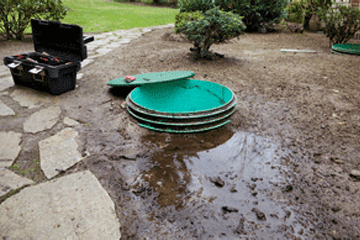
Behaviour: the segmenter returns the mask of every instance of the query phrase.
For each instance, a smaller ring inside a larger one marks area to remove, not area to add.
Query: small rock
[[[254,208],[253,207],[252,212],[256,212],[254,213],[256,214],[258,219],[264,221],[266,220],[266,218],[265,214],[256,208]]]
[[[244,223],[245,219],[243,218],[241,218],[238,225],[234,231],[236,233],[241,235],[245,235],[247,234],[244,229]]]
[[[214,183],[215,185],[219,187],[223,187],[225,184],[223,180],[219,177],[215,178],[210,178],[210,182]]]
[[[291,192],[293,189],[292,185],[290,184],[286,186],[285,189],[286,192]]]
[[[350,176],[359,180],[360,180],[360,171],[356,170],[352,170],[350,174]]]
[[[231,193],[233,193],[237,192],[236,188],[234,187],[236,186],[233,186],[229,189]]]
[[[223,206],[225,207],[222,207],[222,210],[225,212],[238,212],[238,209],[227,206]]]
[[[248,186],[251,190],[254,190],[255,189],[257,185],[256,184],[252,184]]]
[[[337,206],[335,206],[330,209],[334,212],[337,212],[341,210],[341,207]]]
[[[122,104],[121,102],[121,108],[125,109],[126,107],[126,102],[125,100]]]

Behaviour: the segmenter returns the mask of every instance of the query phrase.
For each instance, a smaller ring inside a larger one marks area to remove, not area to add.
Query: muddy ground
[[[115,203],[121,226],[122,239],[353,239],[360,238],[360,181],[349,174],[353,170],[360,170],[360,56],[331,54],[325,35],[307,32],[303,34],[276,33],[266,34],[246,34],[223,45],[212,46],[212,50],[226,55],[222,60],[194,60],[189,50],[192,44],[171,35],[173,29],[155,30],[97,60],[83,70],[84,76],[75,90],[61,95],[55,99],[69,117],[83,123],[78,128],[83,143],[82,151],[92,154],[64,174],[88,168],[96,175]],[[155,132],[139,127],[124,108],[125,97],[132,89],[109,89],[106,84],[109,80],[127,75],[171,70],[190,70],[196,73],[194,78],[220,83],[233,90],[238,100],[237,110],[231,118],[231,123],[219,129],[197,134],[171,134]],[[15,163],[22,169],[28,168],[30,163],[25,159],[38,157],[37,141],[55,133],[64,126],[58,124],[51,131],[26,138],[22,143],[23,149]],[[2,42],[0,58],[22,51],[32,51],[32,43]],[[32,110],[28,109],[26,113],[6,124],[6,129],[20,131],[19,124]],[[38,182],[46,181],[39,167],[32,172],[26,172],[27,176]],[[316,54],[279,52],[283,48],[314,49]],[[5,103],[15,110],[21,108],[9,99]]]

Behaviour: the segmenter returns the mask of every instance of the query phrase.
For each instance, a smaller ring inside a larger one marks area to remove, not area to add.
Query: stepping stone
[[[93,174],[89,171],[85,171],[68,175],[51,181],[26,188],[22,190],[17,194],[5,200],[0,206],[0,239],[79,239],[83,240],[94,239],[119,240],[121,238],[120,229],[120,224],[116,216],[114,203]]]
[[[6,105],[0,100],[0,116],[10,116],[15,115],[15,112],[10,108]]]
[[[78,122],[74,120],[69,118],[70,117],[65,117],[63,121],[65,125],[72,127],[80,124],[78,123],[80,122]]]
[[[9,76],[11,76],[11,72],[10,72],[9,68],[3,65],[4,66],[0,66],[0,77]]]
[[[7,169],[3,168],[0,167],[0,197],[1,197],[11,191],[22,187],[28,185],[34,184],[35,183],[31,180],[24,177],[22,177]]]
[[[14,84],[13,80],[11,76],[4,76],[6,77],[1,77],[0,80],[0,91],[2,91],[6,89],[14,86]]]
[[[7,132],[0,132],[0,167],[6,167],[11,166],[14,160],[15,160],[19,153],[21,149],[19,145],[21,141],[22,134],[11,131]]]
[[[104,55],[112,51],[113,51],[113,49],[107,48],[100,48],[95,51],[101,55]]]
[[[81,67],[83,68],[90,64],[91,63],[95,61],[90,59],[86,59],[82,62],[81,63]]]
[[[23,107],[26,107],[30,109],[36,108],[41,106],[47,103],[50,103],[55,98],[45,93],[39,92],[35,90],[28,88],[25,89],[16,89],[10,96],[16,101]]]
[[[58,121],[59,115],[61,114],[61,110],[59,106],[51,106],[51,107],[44,109],[41,110],[31,115],[26,121],[23,126],[25,132],[35,133],[49,129],[51,129]]]
[[[78,73],[77,76],[77,80],[78,80],[82,79],[84,74],[82,73]]]
[[[77,144],[78,136],[78,132],[71,128],[66,128],[61,131],[55,135],[39,142],[40,159],[41,167],[44,173],[48,179],[52,178],[60,172],[69,168],[75,164],[83,159],[83,158],[78,149],[78,142]]]

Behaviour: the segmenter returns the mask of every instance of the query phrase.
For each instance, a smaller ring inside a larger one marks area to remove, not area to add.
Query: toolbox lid
[[[64,58],[70,60],[77,61],[81,61],[87,57],[87,51],[84,43],[83,34],[83,30],[81,26],[70,24],[64,24],[57,21],[53,21],[32,19],[31,21],[33,40],[34,47],[35,51],[40,53],[45,52],[53,56]]]
[[[131,87],[140,86],[146,84],[151,84],[170,81],[176,80],[185,79],[192,77],[196,74],[195,73],[191,71],[170,71],[166,72],[154,72],[135,75],[131,76],[136,78],[132,81],[127,82],[127,77],[123,77],[114,79],[110,81],[107,83],[109,86],[116,87],[133,86]]]

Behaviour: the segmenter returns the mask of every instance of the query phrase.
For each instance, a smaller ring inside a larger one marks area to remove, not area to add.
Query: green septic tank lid
[[[229,103],[233,98],[233,92],[228,88],[219,84],[207,81],[187,79],[182,80],[155,84],[146,84],[135,89],[129,94],[132,101],[139,106],[151,111],[169,114],[184,114],[204,112],[209,112],[221,108]]]
[[[135,80],[127,82],[126,79],[128,77],[123,77],[115,79],[112,80],[107,83],[109,86],[115,87],[134,86],[132,87],[144,85],[145,84],[158,83],[176,80],[189,78],[194,76],[195,74],[194,72],[190,71],[169,71],[167,72],[154,72],[135,75],[131,75],[130,77],[135,77]]]
[[[348,43],[346,44],[333,44],[332,49],[333,50],[337,52],[352,54],[360,55],[360,44]]]
[[[210,130],[220,127],[226,124],[230,121],[230,117],[236,109],[236,97],[230,89],[220,84],[202,80],[185,79],[181,80],[155,84],[149,84],[141,86],[133,90],[127,97],[127,109],[130,115],[135,118],[140,126],[157,131],[162,131],[172,133],[192,133]]]

